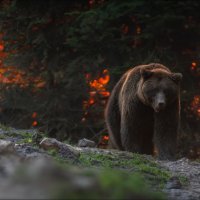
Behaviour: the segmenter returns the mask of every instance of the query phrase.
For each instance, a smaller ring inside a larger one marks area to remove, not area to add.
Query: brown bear
[[[161,64],[155,63],[149,63],[151,64],[137,66],[127,71],[121,78],[115,86],[108,101],[105,112],[105,119],[109,134],[110,142],[111,147],[132,152],[135,152],[143,154],[153,154],[154,143],[158,151],[158,159],[168,159],[170,160],[175,158],[177,138],[180,118],[180,82],[182,78],[182,73],[172,73],[168,68]]]

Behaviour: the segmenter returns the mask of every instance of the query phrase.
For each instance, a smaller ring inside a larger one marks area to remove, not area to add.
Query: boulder
[[[72,158],[78,158],[80,155],[80,151],[76,148],[68,144],[64,143],[63,143],[59,141],[54,138],[43,138],[39,145],[41,145],[39,146],[45,150],[55,150],[59,152],[62,157],[71,159]]]
[[[96,143],[94,141],[86,139],[87,138],[82,138],[84,139],[80,139],[78,143],[78,147],[96,147]]]

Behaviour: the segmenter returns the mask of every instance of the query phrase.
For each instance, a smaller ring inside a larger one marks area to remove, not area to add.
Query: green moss
[[[6,139],[6,136],[2,134],[0,134],[0,139]]]
[[[17,139],[16,142],[17,143],[19,144],[24,143],[32,144],[33,140],[32,142],[32,137],[33,133],[31,132],[30,132],[23,130],[16,130],[10,127],[7,127],[1,124],[0,125],[0,129],[1,129],[6,132],[0,135],[0,139],[12,138],[16,138]]]
[[[87,187],[81,188],[73,187],[69,184],[65,184],[58,188],[56,194],[53,195],[57,199],[61,198],[76,199],[153,199],[165,199],[164,195],[158,192],[153,191],[145,184],[145,180],[138,174],[131,174],[126,171],[101,169],[99,170],[87,170],[83,170],[78,173],[78,176],[85,180],[91,181],[92,185]],[[77,177],[77,172],[76,170],[74,176]]]
[[[70,160],[62,157],[61,156],[58,151],[59,150],[53,149],[49,149],[51,150],[47,150],[48,154],[52,156],[55,161],[61,166],[65,167],[69,167],[68,166],[73,164],[73,161]]]
[[[164,196],[160,193],[153,192],[148,186],[145,182],[144,178],[140,174],[136,173],[128,173],[127,171],[111,170],[113,171],[108,170],[104,170],[100,175],[101,185],[104,190],[109,189],[109,198],[118,199],[130,198],[130,199],[135,197],[142,198],[148,197],[148,199],[164,199]]]
[[[188,179],[186,176],[178,176],[180,183],[185,186],[189,184]]]
[[[9,131],[13,128],[11,128],[2,124],[0,124],[0,129],[4,130],[5,131]]]
[[[136,154],[128,154],[128,156],[124,154],[115,155],[113,154],[102,154],[92,153],[84,154],[86,153],[80,155],[80,161],[81,165],[88,167],[109,168],[120,169],[125,171],[129,171],[131,173],[138,173],[142,175],[145,179],[146,182],[151,184],[152,185],[159,185],[160,188],[164,188],[163,187],[167,181],[171,176],[171,174],[166,170],[162,169],[153,161],[151,161],[147,159],[142,155]]]

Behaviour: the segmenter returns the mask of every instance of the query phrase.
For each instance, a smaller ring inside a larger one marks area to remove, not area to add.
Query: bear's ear
[[[172,80],[173,80],[178,83],[181,81],[182,77],[183,77],[181,73],[173,73],[171,76]]]
[[[153,75],[153,72],[149,70],[145,69],[141,69],[140,72],[140,73],[144,80],[148,79],[149,78]]]

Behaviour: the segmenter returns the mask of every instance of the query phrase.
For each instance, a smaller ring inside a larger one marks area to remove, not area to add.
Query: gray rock
[[[176,161],[157,161],[158,164],[163,167],[170,171],[175,177],[180,176],[187,178],[187,179],[184,184],[180,187],[176,180],[172,180],[172,182],[167,184],[164,190],[165,191],[167,195],[169,200],[175,200],[173,199],[180,200],[193,200],[200,199],[200,163],[194,161],[190,161],[190,160],[186,158],[183,158]]]
[[[81,169],[70,167],[64,168],[57,164],[52,160],[48,160],[43,158],[35,159],[29,161],[23,160],[23,161],[17,156],[0,156],[0,179],[1,177],[0,186],[0,199],[74,199],[73,197],[80,193],[86,194],[98,188],[98,180],[96,176],[87,176],[88,172]]]
[[[80,152],[79,149],[68,144],[63,143],[53,138],[45,138],[40,142],[39,146],[45,150],[53,150],[51,149],[57,150],[58,153],[65,158],[74,159],[78,158],[80,156]]]
[[[166,185],[166,189],[181,189],[182,187],[182,185],[178,177],[174,176],[170,178]]]
[[[49,158],[50,156],[43,150],[36,147],[31,146],[27,144],[15,144],[15,146],[14,146],[17,153],[17,155],[23,159],[30,160],[30,159],[41,158]]]
[[[0,140],[0,154],[15,153],[14,143],[9,141],[4,140]]]
[[[87,138],[82,138],[84,139],[80,139],[78,143],[78,147],[95,147],[96,145],[96,143],[94,141],[86,139]]]

